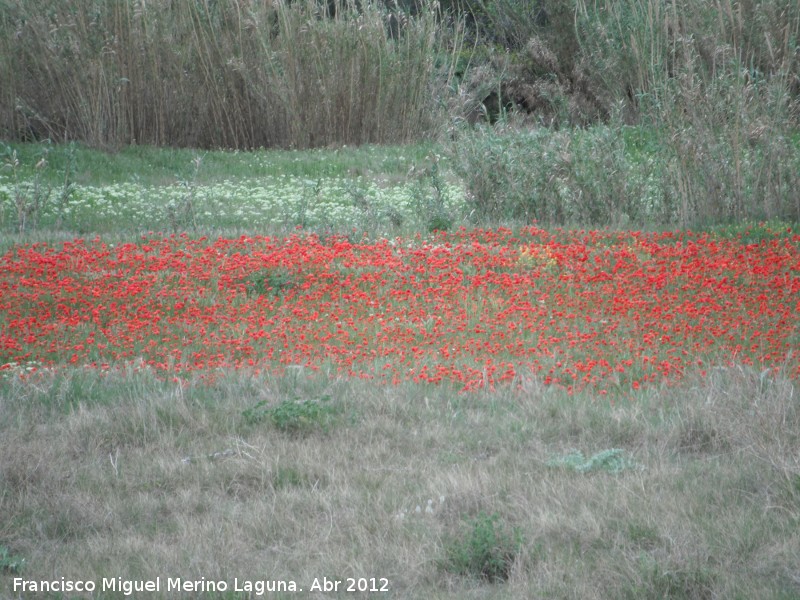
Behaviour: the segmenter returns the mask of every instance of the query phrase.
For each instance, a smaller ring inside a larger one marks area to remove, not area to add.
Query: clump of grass
[[[519,530],[511,528],[502,521],[497,513],[489,514],[482,512],[474,519],[469,521],[464,532],[447,543],[445,550],[446,557],[442,562],[442,566],[446,571],[465,576],[497,583],[503,582],[509,579],[514,564],[519,554],[523,541]]]
[[[440,157],[432,153],[428,158],[428,164],[417,174],[417,184],[414,190],[414,197],[419,216],[422,221],[421,225],[430,233],[437,231],[448,231],[452,226],[454,221],[449,208],[450,201],[448,189],[440,168]]]
[[[44,144],[38,148],[39,156],[31,158],[32,171],[23,164],[16,149],[5,145],[2,155],[1,174],[10,173],[11,185],[10,202],[14,219],[13,226],[17,233],[21,234],[38,229],[43,218],[47,216],[53,217],[52,224],[59,230],[63,223],[70,199],[75,189],[73,179],[75,164],[75,144],[68,144],[63,152],[57,152],[64,155],[63,175],[59,173],[55,175],[56,180],[60,177],[61,181],[55,185],[51,182],[55,177],[49,172],[54,170],[50,165],[52,147]],[[0,203],[0,229],[5,225],[7,209]]]
[[[323,396],[319,398],[301,399],[291,398],[272,405],[266,401],[262,401],[245,410],[241,413],[248,424],[255,424],[266,420],[279,430],[284,432],[293,434],[308,433],[315,430],[326,430],[336,412],[336,408],[331,402],[330,396]]]

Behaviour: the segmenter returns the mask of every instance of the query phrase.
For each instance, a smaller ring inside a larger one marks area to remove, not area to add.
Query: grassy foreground
[[[226,372],[212,386],[198,379],[180,385],[161,381],[146,370],[105,376],[78,370],[44,373],[25,382],[6,376],[0,385],[2,494],[3,596],[15,598],[14,579],[94,581],[99,592],[104,578],[131,581],[161,579],[161,593],[135,597],[166,597],[167,577],[228,583],[228,593],[186,594],[182,597],[242,598],[255,596],[232,591],[237,582],[294,581],[305,597],[352,597],[342,592],[348,578],[386,578],[388,591],[374,596],[397,598],[797,598],[800,591],[797,557],[800,550],[800,474],[797,455],[800,414],[792,382],[762,378],[749,369],[726,368],[672,389],[651,389],[614,407],[587,394],[572,396],[529,380],[513,391],[459,394],[449,388],[411,384],[377,388],[366,382],[298,372],[279,379]],[[343,581],[338,593],[310,593],[315,578]],[[120,591],[94,597],[121,598]]]

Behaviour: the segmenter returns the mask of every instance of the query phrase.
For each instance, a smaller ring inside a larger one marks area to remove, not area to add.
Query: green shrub
[[[480,222],[494,222],[506,219],[536,220],[544,224],[620,225],[641,221],[660,222],[668,218],[660,197],[653,162],[646,160],[633,164],[626,147],[625,137],[616,129],[604,125],[585,130],[548,130],[518,131],[501,126],[466,131],[450,146],[454,170],[464,179],[471,216]]]
[[[522,544],[522,537],[518,530],[510,528],[502,523],[498,514],[488,515],[482,512],[468,524],[467,531],[448,542],[445,549],[446,553],[442,566],[446,571],[461,575],[487,580],[495,583],[507,580],[510,576],[513,565],[519,554]]]

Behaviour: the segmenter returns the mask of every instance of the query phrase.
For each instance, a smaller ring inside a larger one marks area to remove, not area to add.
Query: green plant
[[[38,229],[44,216],[55,213],[55,228],[60,230],[68,210],[69,201],[75,190],[73,179],[76,156],[76,149],[74,143],[70,143],[63,152],[64,156],[63,178],[54,198],[53,171],[50,167],[51,160],[59,151],[54,152],[50,145],[36,146],[37,155],[30,158],[33,167],[32,176],[28,176],[17,150],[8,146],[4,147],[2,171],[10,171],[12,184],[10,196],[12,210],[15,216],[15,228],[19,234]],[[5,209],[0,204],[0,226],[5,224]]]
[[[330,396],[321,396],[323,397],[302,400],[296,398],[286,399],[275,405],[271,405],[266,401],[262,401],[243,411],[242,415],[247,423],[254,424],[267,420],[276,428],[286,433],[303,433],[317,429],[326,430],[333,416],[336,412],[336,407],[330,403]]]
[[[500,516],[496,513],[491,515],[481,512],[476,518],[467,524],[467,530],[459,536],[449,541],[446,547],[446,555],[442,565],[446,571],[489,581],[495,583],[507,580],[521,549],[523,541],[519,530],[510,528],[500,521]]]
[[[33,179],[29,182],[20,181],[19,173],[21,165],[16,150],[7,149],[3,167],[11,171],[13,183],[13,196],[12,201],[16,219],[16,230],[21,234],[30,229],[36,229],[42,213],[49,202],[52,191],[51,187],[43,180],[42,172],[47,165],[47,157],[49,149],[45,148],[40,159],[36,164]]]
[[[715,237],[723,239],[738,239],[744,244],[758,244],[765,241],[777,238],[791,239],[800,228],[800,224],[774,220],[757,222],[747,221],[714,226],[709,228],[709,232]]]
[[[197,224],[195,212],[195,198],[197,193],[200,168],[203,161],[203,156],[197,155],[192,159],[193,171],[191,178],[181,181],[181,186],[185,188],[185,192],[181,198],[172,200],[165,206],[166,214],[173,233],[177,233],[189,226],[196,232]]]
[[[448,208],[449,199],[447,186],[442,176],[439,163],[440,157],[432,154],[428,157],[429,165],[422,171],[417,180],[417,185],[414,190],[416,205],[420,215],[428,232],[449,230],[452,226],[453,220],[449,213]]]
[[[587,460],[581,452],[575,451],[562,456],[550,459],[546,464],[551,467],[565,468],[571,470],[581,473],[587,473],[600,470],[615,474],[627,469],[631,469],[638,468],[637,463],[631,459],[627,457],[625,451],[621,449],[608,449],[596,453]]]
[[[248,293],[259,295],[268,295],[281,296],[296,286],[296,277],[286,269],[281,267],[263,269],[253,273],[247,278],[246,283]]]
[[[0,545],[0,572],[13,573],[15,574],[20,572],[24,566],[26,560],[21,556],[12,554],[9,548],[4,545]]]
[[[452,144],[450,151],[454,171],[463,179],[467,192],[470,214],[479,223],[535,219],[542,224],[619,226],[632,222],[658,222],[667,219],[668,215],[660,201],[659,185],[652,163],[646,160],[632,161],[628,153],[624,136],[614,127],[601,125],[585,130],[547,130],[519,131],[507,126],[487,127],[463,131]]]

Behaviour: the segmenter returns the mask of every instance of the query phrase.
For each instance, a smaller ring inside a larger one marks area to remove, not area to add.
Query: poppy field
[[[530,226],[522,229],[460,230],[424,238],[373,240],[342,235],[325,238],[301,232],[285,237],[194,238],[151,234],[131,243],[109,244],[100,239],[17,245],[0,256],[0,369],[25,371],[69,365],[105,371],[123,365],[145,366],[169,378],[181,378],[195,371],[212,380],[215,373],[235,369],[277,374],[296,366],[391,384],[406,382],[451,384],[464,391],[519,385],[532,378],[570,392],[587,390],[609,395],[628,394],[648,384],[673,384],[689,372],[706,372],[713,367],[740,364],[794,378],[800,375],[800,311],[800,236],[785,231],[757,242],[708,234],[544,230]]]
[[[98,599],[123,597],[119,589],[160,579],[214,584],[180,596],[245,600],[283,585],[305,597],[346,597],[351,593],[319,590],[314,581],[374,581],[394,598],[788,598],[800,591],[800,410],[796,390],[800,367],[800,235],[791,221],[710,226],[708,231],[656,230],[658,222],[618,221],[617,229],[563,228],[509,218],[477,227],[468,190],[430,148],[196,154],[138,147],[115,154],[19,146],[0,171],[0,397],[0,596],[22,597],[49,585],[54,598],[75,582],[93,583]],[[637,179],[625,179],[644,207],[654,206]],[[175,597],[163,588],[142,598]],[[588,177],[593,189],[617,192]]]

